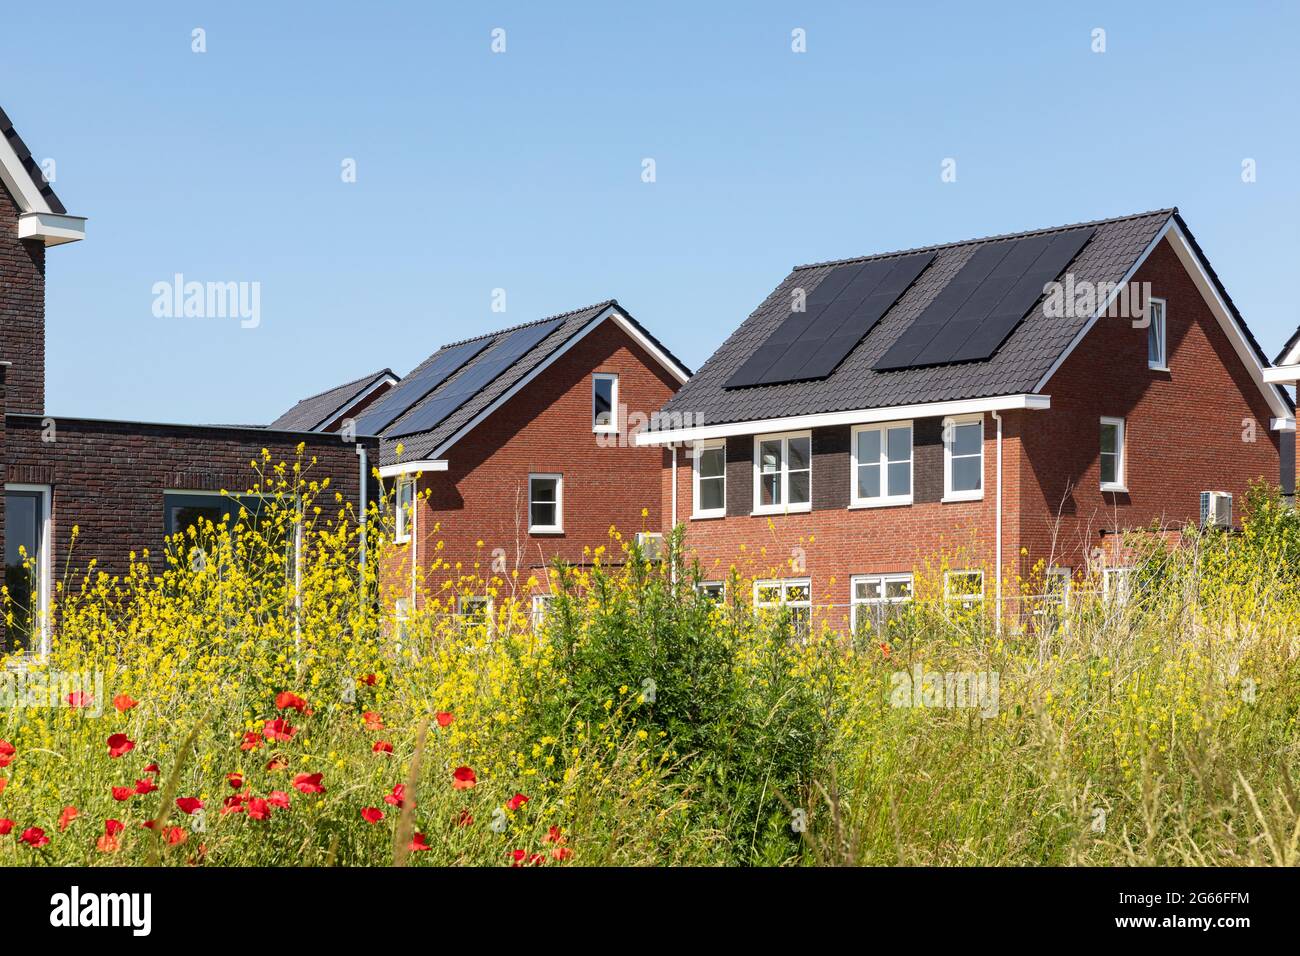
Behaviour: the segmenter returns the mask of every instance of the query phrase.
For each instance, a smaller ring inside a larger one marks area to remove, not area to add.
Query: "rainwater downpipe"
[[[678,505],[678,445],[674,442],[672,446],[671,491],[671,523],[670,530],[675,532],[677,523]],[[677,575],[676,561],[674,561],[670,570],[670,579],[672,584],[676,585]]]
[[[995,540],[995,598],[996,602],[995,621],[996,632],[1000,635],[1002,631],[1002,618],[1003,614],[1002,601],[1002,578],[1003,574],[1002,561],[1002,518],[1003,431],[1003,419],[998,411],[994,410],[991,413],[996,423],[996,493]]]

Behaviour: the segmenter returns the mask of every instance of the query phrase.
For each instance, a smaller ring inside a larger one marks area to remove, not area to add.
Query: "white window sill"
[[[620,431],[616,428],[602,427],[593,427],[593,434],[617,435]]]
[[[403,537],[396,537],[392,540],[394,544],[408,544],[410,541],[410,536],[408,535]]]
[[[564,533],[562,527],[550,526],[530,526],[528,533],[532,535],[559,535]]]
[[[899,497],[854,501],[848,506],[848,510],[897,507],[909,506],[913,504],[913,498],[909,496],[903,497]]]
[[[807,513],[811,511],[811,503],[805,503],[788,506],[760,506],[751,511],[751,516],[764,516],[779,515],[801,513]]]
[[[712,511],[693,513],[690,515],[691,520],[711,520],[725,518],[726,514],[725,510]]]
[[[980,501],[984,499],[983,490],[976,492],[957,492],[946,494],[941,498],[941,503],[950,503]]]
[[[1169,372],[1170,368],[1166,365],[1155,365],[1149,364],[1148,366],[1149,370],[1163,372]]]
[[[1101,492],[1121,493],[1125,494],[1129,493],[1129,489],[1125,485],[1110,483],[1101,483],[1100,488]]]

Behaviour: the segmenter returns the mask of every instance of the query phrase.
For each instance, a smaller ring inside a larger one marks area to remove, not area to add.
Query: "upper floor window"
[[[598,373],[593,375],[592,385],[593,389],[593,431],[597,433],[614,433],[618,431],[617,411],[618,405],[618,375],[613,373]]]
[[[1166,306],[1165,300],[1153,298],[1148,302],[1148,365],[1150,369],[1163,370],[1168,369]]]
[[[535,534],[562,533],[562,474],[531,474],[529,478],[529,532]]]
[[[853,430],[851,503],[855,506],[879,506],[912,503],[912,422],[890,424],[857,426]]]
[[[983,414],[944,418],[943,424],[944,456],[944,501],[980,500],[983,496],[982,482],[983,472]]]
[[[1125,433],[1124,419],[1103,417],[1100,421],[1100,482],[1101,490],[1122,492],[1127,491],[1125,484]]]
[[[723,517],[726,513],[726,440],[697,442],[694,448],[693,475],[693,518]]]
[[[781,435],[761,435],[754,438],[754,514],[811,511],[811,432],[800,432]]]
[[[396,509],[394,539],[395,543],[404,543],[409,541],[414,520],[415,482],[413,478],[401,477],[397,482],[395,497],[395,505]]]

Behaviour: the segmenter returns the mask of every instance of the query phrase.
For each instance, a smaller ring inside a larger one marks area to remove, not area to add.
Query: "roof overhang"
[[[391,478],[414,474],[420,474],[426,472],[444,472],[448,470],[448,460],[422,459],[382,466],[379,470],[380,478]]]
[[[317,431],[323,430],[333,424],[346,419],[349,412],[380,388],[396,384],[400,380],[393,374],[384,374],[379,377],[355,396],[333,411],[325,418],[313,426],[312,430]]]
[[[831,412],[711,425],[702,425],[637,432],[633,438],[635,446],[667,445],[736,436],[923,418],[952,416],[997,411],[1026,410],[1045,410],[1050,408],[1050,396],[1041,394],[1014,394],[981,398]]]
[[[33,212],[21,215],[18,221],[18,236],[23,239],[41,239],[47,247],[81,240],[85,238],[85,217],[81,217],[52,213]]]
[[[64,214],[60,203],[58,208],[52,207],[24,160],[8,137],[0,134],[0,180],[14,198],[19,210],[19,237],[25,239],[40,239],[48,246],[77,241],[85,237],[85,218]]]
[[[1264,369],[1264,380],[1270,383],[1280,385],[1296,385],[1300,380],[1300,363],[1295,364],[1282,364]]]

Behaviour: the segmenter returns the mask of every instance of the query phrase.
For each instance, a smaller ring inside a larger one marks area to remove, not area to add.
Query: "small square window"
[[[811,630],[811,583],[809,579],[788,579],[786,580],[756,581],[754,587],[754,604],[756,609],[786,609],[794,632],[800,638],[807,637]]]
[[[713,603],[720,604],[724,603],[725,599],[725,582],[719,581],[708,581],[697,584],[696,589],[699,594],[707,600]]]
[[[593,431],[600,433],[616,433],[618,429],[618,375],[611,373],[598,373],[593,376]]]
[[[945,576],[945,598],[951,604],[967,610],[980,606],[984,600],[983,583],[983,572],[979,570],[948,571]]]
[[[851,504],[855,506],[875,506],[908,504],[912,503],[912,423],[906,422],[894,424],[859,426],[853,430]]]
[[[529,532],[535,534],[545,534],[562,533],[562,476],[558,474],[535,474],[529,476]]]
[[[891,622],[900,617],[912,599],[912,574],[888,574],[884,575],[860,575],[851,578],[851,629],[854,634],[864,633],[868,628],[874,629],[876,634],[885,635]]]
[[[811,433],[805,432],[786,435],[757,436],[754,440],[754,462],[755,478],[753,512],[757,514],[771,514],[811,510]]]

